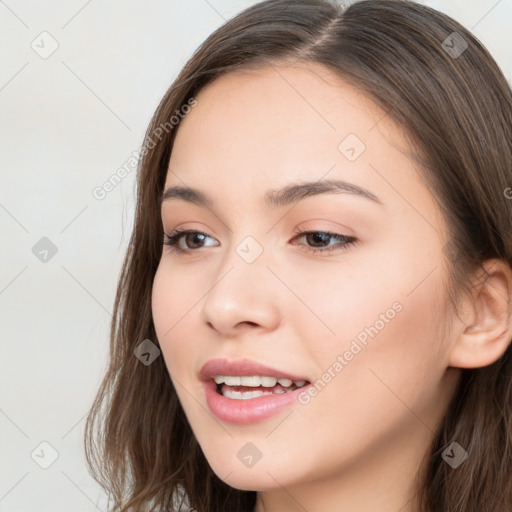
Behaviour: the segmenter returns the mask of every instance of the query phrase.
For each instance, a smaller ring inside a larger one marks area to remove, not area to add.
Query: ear
[[[452,346],[449,359],[449,366],[460,368],[477,368],[487,366],[497,361],[506,351],[512,340],[512,270],[503,260],[491,259],[483,262],[483,271],[477,278],[472,296],[465,305],[464,314],[462,319],[464,327]]]

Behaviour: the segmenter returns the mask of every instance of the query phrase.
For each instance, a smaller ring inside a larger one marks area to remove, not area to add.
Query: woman
[[[111,333],[110,365],[87,421],[86,451],[91,468],[119,511],[168,510],[285,512],[326,510],[428,512],[509,511],[512,506],[512,201],[512,93],[498,66],[474,36],[449,17],[413,2],[366,0],[345,8],[320,0],[269,0],[247,9],[213,33],[191,58],[163,98],[148,128],[139,169],[137,207],[134,229],[119,284]]]

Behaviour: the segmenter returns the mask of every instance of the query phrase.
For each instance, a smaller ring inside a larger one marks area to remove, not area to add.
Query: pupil
[[[194,234],[189,234],[193,239],[194,240],[192,245],[196,243],[201,243],[200,242],[201,240],[198,242],[196,241],[197,237],[201,237],[204,235],[197,233],[192,233]]]
[[[324,243],[324,244],[328,242],[329,235],[328,235],[325,233],[314,233],[310,235],[311,237],[315,239],[314,243]]]

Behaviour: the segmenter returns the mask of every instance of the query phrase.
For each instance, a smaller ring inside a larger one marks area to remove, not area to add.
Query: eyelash
[[[204,236],[210,238],[207,234],[200,231],[192,230],[175,230],[169,235],[164,232],[164,245],[168,246],[172,252],[184,254],[193,252],[202,248],[202,247],[194,249],[183,249],[178,246],[179,241],[185,234],[199,234]],[[336,233],[325,231],[316,231],[298,230],[294,233],[296,238],[309,234],[315,234],[320,233],[339,240],[342,242],[341,250],[344,250],[358,241],[355,237],[348,236]],[[335,251],[337,246],[332,247],[328,246],[324,248],[319,248],[309,247],[308,250],[314,253],[321,252],[325,253]]]

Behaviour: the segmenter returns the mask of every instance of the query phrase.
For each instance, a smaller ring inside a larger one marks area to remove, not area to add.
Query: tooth
[[[277,378],[273,377],[261,377],[261,385],[264,387],[273,387],[275,386],[277,382]]]
[[[286,378],[279,378],[267,376],[231,376],[217,375],[213,377],[216,384],[220,384],[224,383],[228,386],[237,386],[258,387],[262,386],[268,388],[274,387],[277,383],[286,388],[290,387],[293,383],[297,387],[301,387],[305,385],[306,381],[304,380],[293,381]]]
[[[259,387],[260,385],[261,378],[258,376],[242,376],[241,379],[241,384],[242,386],[255,387]]]
[[[286,391],[284,389],[278,388],[273,392],[277,394],[285,393]]]
[[[272,394],[272,392],[270,391],[256,390],[247,392],[243,392],[227,389],[223,389],[223,396],[230,399],[243,400],[255,398],[266,395]]]
[[[240,386],[241,384],[241,377],[239,376],[224,376],[224,381],[226,385],[231,386]]]
[[[227,398],[234,399],[244,399],[249,397],[245,396],[248,394],[237,391],[227,389],[223,389],[223,396]]]

